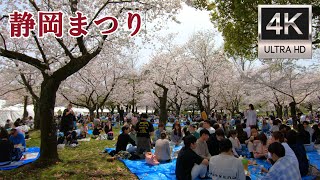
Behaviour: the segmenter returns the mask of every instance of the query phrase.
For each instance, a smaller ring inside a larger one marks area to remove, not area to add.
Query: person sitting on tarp
[[[7,120],[4,127],[6,129],[11,129],[13,125],[10,119],[7,119]]]
[[[100,124],[96,124],[98,125],[94,127],[93,134],[95,136],[99,136],[100,134],[103,130]]]
[[[202,129],[200,132],[200,137],[196,142],[197,146],[194,151],[200,156],[205,159],[210,160],[211,156],[211,154],[209,152],[208,147],[206,142],[208,141],[210,134],[210,132],[206,129]]]
[[[155,146],[155,154],[158,161],[170,162],[171,160],[171,156],[170,143],[168,139],[167,140],[167,135],[165,131],[162,131],[160,135],[161,138],[156,141]]]
[[[200,176],[202,178],[204,178],[206,174],[209,161],[196,154],[194,151],[197,145],[196,143],[197,139],[193,135],[189,135],[184,138],[184,144],[185,146],[180,150],[176,163],[176,169],[175,171],[177,180],[191,180],[195,179]]]
[[[25,152],[26,146],[26,142],[23,134],[16,129],[14,128],[12,129],[11,130],[11,134],[9,138],[10,142],[12,142],[14,146],[13,156],[13,160],[20,160],[21,156],[22,157],[24,150]]]
[[[273,142],[275,143],[270,144],[268,148],[268,150],[273,161],[275,162],[268,172],[265,168],[261,168],[263,172],[267,172],[267,175],[262,178],[262,180],[279,179],[301,180],[301,177],[300,172],[298,166],[295,165],[293,160],[289,157],[285,156],[285,149],[282,144],[278,142]]]
[[[177,121],[176,121],[173,126],[173,129],[171,133],[171,142],[178,146],[182,142],[182,138],[183,138],[181,126],[179,122]]]
[[[12,158],[11,160],[12,156],[14,147],[12,143],[9,140],[9,135],[6,129],[1,127],[0,130],[0,162],[11,162]]]
[[[122,132],[118,137],[118,139],[116,145],[116,149],[115,153],[117,153],[121,151],[126,151],[126,148],[129,143],[133,145],[134,146],[136,145],[134,140],[129,136],[129,126],[123,126],[121,130],[122,130]]]
[[[220,154],[212,157],[210,159],[209,169],[209,173],[212,174],[212,178],[215,179],[230,179],[245,180],[246,178],[243,165],[240,159],[236,158],[233,153],[232,148],[233,148],[232,143],[229,139],[222,139],[220,143]]]

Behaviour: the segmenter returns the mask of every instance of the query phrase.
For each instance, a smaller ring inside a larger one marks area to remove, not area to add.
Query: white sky
[[[198,31],[203,30],[208,30],[217,31],[210,20],[210,12],[206,11],[201,11],[191,7],[183,4],[182,8],[179,14],[176,15],[176,19],[182,23],[178,24],[172,20],[168,21],[167,25],[159,32],[154,32],[158,36],[162,36],[166,34],[174,33],[178,33],[177,39],[177,43],[185,43],[192,34]],[[137,67],[148,62],[153,51],[147,44],[138,54],[139,60],[138,58]],[[318,48],[317,52],[313,50],[313,58],[311,61],[310,59],[300,60],[298,62],[299,65],[307,66],[319,63],[320,51]],[[216,40],[218,46],[223,45],[223,38],[221,33],[217,33]],[[261,64],[259,61],[255,61],[254,65],[258,66]],[[140,44],[139,42],[136,44]],[[153,41],[156,42],[156,40]]]
[[[158,32],[153,32],[158,36],[163,36],[167,34],[174,33],[178,33],[176,39],[177,43],[181,44],[187,42],[190,36],[194,33],[198,31],[204,30],[208,30],[217,31],[214,27],[210,20],[210,13],[206,11],[201,11],[183,4],[182,8],[179,14],[176,15],[176,19],[181,23],[179,24],[173,20],[169,20],[167,24],[162,28],[164,29]],[[147,46],[140,51],[138,56],[139,58],[138,62],[138,66],[144,64],[148,62],[152,51],[151,47],[147,45]],[[217,46],[221,46],[223,43],[223,38],[219,32],[216,37]],[[156,40],[153,41],[156,42]]]

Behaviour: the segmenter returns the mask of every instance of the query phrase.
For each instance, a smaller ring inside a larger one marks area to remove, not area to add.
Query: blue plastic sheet
[[[307,155],[311,165],[316,166],[319,171],[320,169],[320,156],[317,151],[313,151],[311,152],[307,152]]]
[[[175,171],[176,163],[176,159],[175,159],[168,163],[160,163],[159,165],[153,166],[150,165],[145,162],[145,160],[128,160],[124,159],[122,160],[121,160],[130,171],[134,174],[141,180],[159,180],[157,179],[166,180],[176,180]],[[261,166],[262,164],[264,168],[268,169],[272,166],[266,160],[256,159],[250,159],[251,161],[255,160],[257,163],[257,165],[249,165],[248,167],[250,174],[251,180],[258,180],[262,178],[267,174],[264,173],[260,173],[261,171]],[[311,176],[307,176],[302,178],[304,180],[313,180],[317,178],[312,176]],[[183,146],[177,146],[173,148],[173,152],[179,151],[182,147]],[[109,153],[110,152],[116,148],[106,148],[105,151]],[[153,149],[152,152],[154,153]]]
[[[166,124],[166,127],[173,127],[173,123],[170,123],[170,122]],[[159,127],[158,126],[158,124],[154,123],[153,126],[155,128]],[[184,127],[185,125],[185,123],[180,123],[181,127]]]
[[[40,156],[40,148],[38,147],[29,147],[31,148],[27,148],[25,153],[23,154],[25,155],[33,153],[38,153],[37,157],[35,158],[28,159],[26,160],[14,161],[10,163],[9,162],[7,163],[0,163],[0,171],[1,170],[9,170],[17,168],[26,164],[31,163],[37,160]],[[6,165],[1,165],[2,164],[8,164]]]
[[[93,130],[88,130],[88,134],[91,135],[93,134]]]

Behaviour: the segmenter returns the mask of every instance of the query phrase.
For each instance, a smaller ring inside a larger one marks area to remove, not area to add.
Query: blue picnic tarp
[[[315,166],[315,168],[316,166],[319,171],[320,169],[320,156],[317,151],[313,151],[311,152],[307,152],[307,155],[311,165]]]
[[[153,166],[150,165],[145,162],[145,160],[135,160],[121,159],[121,160],[130,171],[134,174],[141,180],[155,180],[159,179],[164,180],[176,180],[175,171],[176,163],[176,159],[173,159],[171,162],[167,163],[160,163],[159,165]],[[249,165],[249,170],[251,179],[254,180],[258,180],[262,178],[265,174],[261,172],[261,165],[267,169],[271,167],[271,163],[270,165],[266,160],[256,159],[250,159],[251,161],[255,160],[257,163],[257,165]],[[312,176],[311,176],[307,176],[302,178],[304,180],[312,180],[317,178]],[[173,152],[180,150],[182,146],[177,146],[173,148]],[[110,152],[115,149],[113,148],[106,148],[105,151],[109,153]]]
[[[17,168],[26,164],[31,163],[37,160],[40,156],[40,148],[38,147],[31,147],[26,149],[26,152],[24,152],[24,155],[26,155],[27,159],[18,161],[8,162],[0,163],[0,170],[11,170]],[[31,157],[33,158],[28,158],[28,154],[33,156]]]

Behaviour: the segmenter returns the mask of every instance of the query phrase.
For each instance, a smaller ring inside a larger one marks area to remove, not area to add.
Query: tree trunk
[[[126,105],[126,113],[130,112],[129,111],[129,107],[130,106]]]
[[[207,91],[207,98],[206,96],[207,103],[206,112],[208,116],[210,113],[211,108],[210,95],[210,89],[208,86]]]
[[[284,108],[284,116],[287,120],[288,116],[288,108],[287,104]]]
[[[94,118],[94,111],[95,109],[94,108],[90,108],[89,111],[90,117],[90,121],[93,122]]]
[[[167,102],[167,98],[168,88],[165,86],[161,84],[157,83],[154,83],[158,86],[163,89],[162,96],[157,95],[157,93],[155,91],[153,92],[158,98],[160,102],[160,122],[163,122],[161,123],[166,124],[168,119],[168,115]]]
[[[41,85],[41,92],[39,108],[40,112],[40,122],[41,138],[40,157],[39,161],[44,163],[48,163],[50,164],[58,161],[57,144],[56,126],[54,116],[54,110],[56,98],[56,93],[59,87],[61,82],[57,82],[53,79],[51,78],[47,78],[49,79],[44,79],[44,80]]]
[[[175,112],[176,116],[179,117],[181,109],[180,105],[176,103]]]
[[[114,114],[115,106],[112,106],[111,109],[111,114]]]
[[[205,111],[202,101],[200,95],[197,97],[197,102],[200,112],[201,112]]]
[[[146,106],[146,114],[148,114],[148,106]]]
[[[34,129],[38,130],[39,128],[40,130],[40,109],[39,102],[36,101],[38,100],[33,99],[34,111]]]
[[[136,105],[135,111],[136,115],[138,112],[137,107]]]
[[[132,111],[130,112],[134,113],[135,109],[135,101],[134,97],[135,99],[135,94],[133,93],[132,107]]]
[[[168,123],[167,122],[168,117],[167,104],[167,91],[165,91],[164,90],[163,95],[160,99],[159,97],[160,103],[160,121],[164,124]]]
[[[296,113],[296,102],[294,101],[289,104],[290,108],[290,110],[293,122],[294,125],[297,125],[297,121],[298,121]]]
[[[231,113],[231,117],[234,117],[235,115],[236,110],[234,109],[229,109],[227,110]]]
[[[96,107],[96,118],[100,118],[99,111],[99,107],[97,105]]]
[[[278,104],[274,104],[274,105],[276,112],[278,118],[282,119],[283,112],[283,108],[282,105]]]
[[[192,106],[192,118],[193,120],[195,113],[195,109],[193,104]]]
[[[28,99],[29,97],[28,96],[24,96],[24,106],[23,119],[26,119],[28,116],[27,106],[28,104]]]
[[[103,107],[101,107],[100,110],[100,116],[103,116]]]

